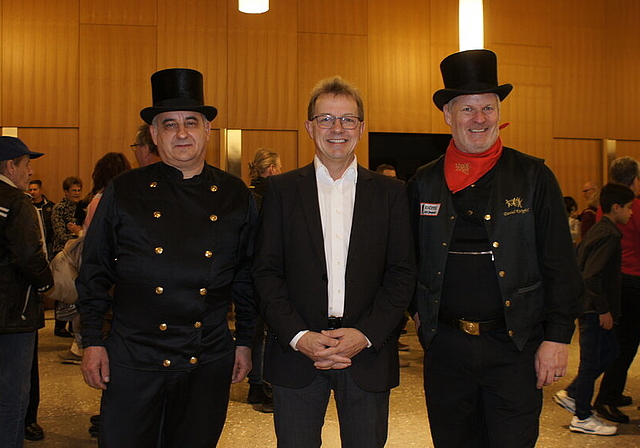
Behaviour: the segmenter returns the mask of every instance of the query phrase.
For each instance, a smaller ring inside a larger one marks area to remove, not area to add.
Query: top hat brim
[[[193,111],[201,113],[205,116],[208,121],[212,121],[216,117],[218,112],[216,108],[212,106],[188,106],[181,105],[177,106],[153,107],[144,108],[140,113],[141,118],[147,123],[151,124],[155,116],[161,113],[173,111]]]
[[[458,96],[491,93],[497,94],[500,100],[503,101],[513,89],[513,85],[509,84],[505,84],[496,87],[492,87],[485,89],[463,90],[453,89],[442,89],[435,92],[433,96],[433,100],[438,109],[443,110],[444,105],[451,101],[453,99]]]

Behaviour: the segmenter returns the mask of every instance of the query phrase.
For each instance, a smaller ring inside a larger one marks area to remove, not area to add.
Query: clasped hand
[[[342,328],[334,330],[324,330],[320,333],[310,331],[303,335],[298,342],[296,348],[301,352],[314,361],[314,366],[319,370],[342,369],[350,366],[354,357],[368,345],[366,337],[358,330],[354,328]]]

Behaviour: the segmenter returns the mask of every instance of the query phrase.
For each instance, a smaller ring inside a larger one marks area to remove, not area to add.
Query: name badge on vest
[[[439,212],[441,205],[439,202],[438,204],[432,203],[420,203],[420,216],[437,216]]]

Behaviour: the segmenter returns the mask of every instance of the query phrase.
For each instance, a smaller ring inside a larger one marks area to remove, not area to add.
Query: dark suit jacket
[[[269,178],[267,192],[264,199],[253,274],[256,289],[260,297],[260,308],[270,328],[264,362],[264,378],[273,384],[296,388],[307,386],[319,372],[310,359],[289,347],[290,340],[301,330],[320,331],[327,328],[328,282],[314,165],[310,164],[300,169]],[[348,368],[354,380],[362,389],[375,392],[388,390],[399,383],[397,344],[398,324],[411,299],[416,279],[414,254],[405,190],[402,183],[358,166],[358,173],[354,214],[347,261],[343,326],[358,328],[373,344],[354,357],[352,366]]]

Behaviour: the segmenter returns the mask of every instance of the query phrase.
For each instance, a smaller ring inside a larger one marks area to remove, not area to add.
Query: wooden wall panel
[[[80,25],[80,98],[79,169],[83,178],[90,176],[95,163],[101,156],[110,151],[125,152],[133,164],[133,156],[128,149],[133,140],[137,128],[142,122],[139,116],[140,109],[152,105],[149,76],[155,70],[155,29],[151,27],[138,27],[99,25]]]
[[[62,181],[69,176],[80,176],[79,160],[78,133],[78,129],[26,128],[19,128],[19,136],[31,150],[46,153],[42,157],[32,160],[31,164],[34,172],[32,178],[42,180],[44,193],[51,201],[58,202],[63,198]],[[91,178],[81,176],[85,184],[85,193],[90,188]]]
[[[297,26],[298,32],[346,35],[356,35],[365,36],[368,34],[367,29],[367,16],[368,0],[352,0],[348,1],[336,0],[326,0],[322,2],[303,0],[298,0],[297,15]],[[344,48],[345,43],[341,43],[341,47],[335,48]],[[270,4],[276,3],[275,0]],[[344,51],[350,51],[348,48]]]
[[[600,86],[592,86],[594,90],[604,91],[608,104],[607,112],[608,130],[606,137],[611,139],[640,140],[640,127],[638,123],[638,114],[637,105],[640,101],[640,86],[638,82],[638,75],[640,71],[640,53],[637,46],[640,41],[640,8],[637,1],[631,0],[618,0],[606,2],[607,13],[605,42],[606,55],[604,76],[608,82],[606,91]],[[602,118],[602,111],[595,110],[597,117]]]
[[[553,145],[554,157],[546,160],[546,164],[552,169],[560,184],[564,196],[572,196],[579,204],[579,210],[584,209],[587,205],[582,193],[582,188],[585,182],[592,180],[602,186],[603,180],[602,175],[603,171],[602,144],[601,140],[553,139]]]
[[[412,0],[370,0],[369,5],[369,36],[368,41],[369,67],[369,103],[366,108],[369,132],[430,132],[430,116],[434,109],[431,105],[431,82],[430,57],[431,53],[429,27],[430,11],[428,2],[416,2]]]
[[[250,182],[248,163],[253,160],[256,150],[263,147],[270,148],[276,151],[280,156],[283,172],[289,171],[298,167],[297,150],[297,131],[242,131],[242,160],[241,164],[242,172],[242,178],[249,186]]]
[[[634,158],[640,162],[640,141],[630,141],[618,140],[616,143],[616,157],[629,156]]]
[[[78,57],[78,45],[77,2],[73,0],[61,0],[54,2],[45,2],[33,0],[3,0],[2,22],[3,42],[2,49],[3,73],[2,94],[3,126],[12,126],[73,127],[78,125],[78,75],[77,71]]]
[[[554,3],[551,17],[553,40],[553,133],[555,137],[578,138],[607,138],[607,122],[606,117],[609,103],[607,91],[608,78],[611,74],[606,70],[605,59],[606,52],[611,51],[611,46],[605,46],[606,36],[618,23],[606,23],[605,5],[607,0],[565,0]],[[612,109],[611,115],[618,116]]]
[[[80,6],[80,23],[85,24],[133,25],[145,25],[154,26],[156,23],[156,0],[111,0],[104,2],[92,0],[79,0]],[[177,11],[184,8],[185,4],[183,1],[179,8],[173,7]]]
[[[218,107],[219,114],[212,124],[213,129],[227,127],[228,108],[227,77],[227,15],[226,2],[205,0],[187,0],[181,3],[178,9],[176,3],[168,0],[158,0],[157,66],[148,73],[147,80],[155,70],[179,67],[190,68],[200,71],[203,75],[205,100],[206,104]],[[150,83],[148,83],[149,101],[151,101]]]
[[[514,85],[514,89],[502,104],[501,115],[501,123],[508,122],[512,124],[502,131],[502,138],[505,145],[535,156],[546,158],[553,154],[551,126],[552,122],[551,111],[552,105],[551,66],[551,48],[545,47],[493,44],[492,48],[498,56],[498,84],[510,83]]]
[[[439,67],[442,60],[449,55],[459,51],[458,24],[458,2],[449,0],[430,0],[430,6],[431,12],[429,25],[430,31],[431,53],[431,58],[428,68],[431,74],[430,80],[429,95],[424,98],[424,109],[430,111],[431,116],[430,132],[446,134],[451,131],[444,121],[442,112],[438,110],[433,102],[432,97],[437,90],[442,89],[444,85]]]
[[[241,13],[231,6],[229,11],[228,80],[228,89],[230,93],[228,127],[236,129],[296,129],[298,124],[297,113],[297,41],[295,16],[296,0],[280,0],[271,2],[271,8],[268,13],[257,15]],[[229,5],[237,6],[237,2],[229,0]]]
[[[537,0],[533,2],[521,2],[510,0],[484,0],[484,13],[485,47],[490,48],[487,42],[495,44],[507,44],[537,46],[550,46],[554,36],[552,25],[550,19],[554,0]]]
[[[325,78],[339,75],[359,89],[366,109],[368,105],[367,52],[367,41],[366,37],[322,34],[300,33],[298,37],[299,84],[298,119],[298,162],[300,166],[310,162],[313,158],[315,151],[314,145],[303,125],[307,118],[307,110],[310,93],[317,82]],[[365,132],[356,150],[359,163],[368,167],[368,130],[365,126]],[[347,37],[350,43],[350,51],[346,52],[334,50],[341,47]]]

